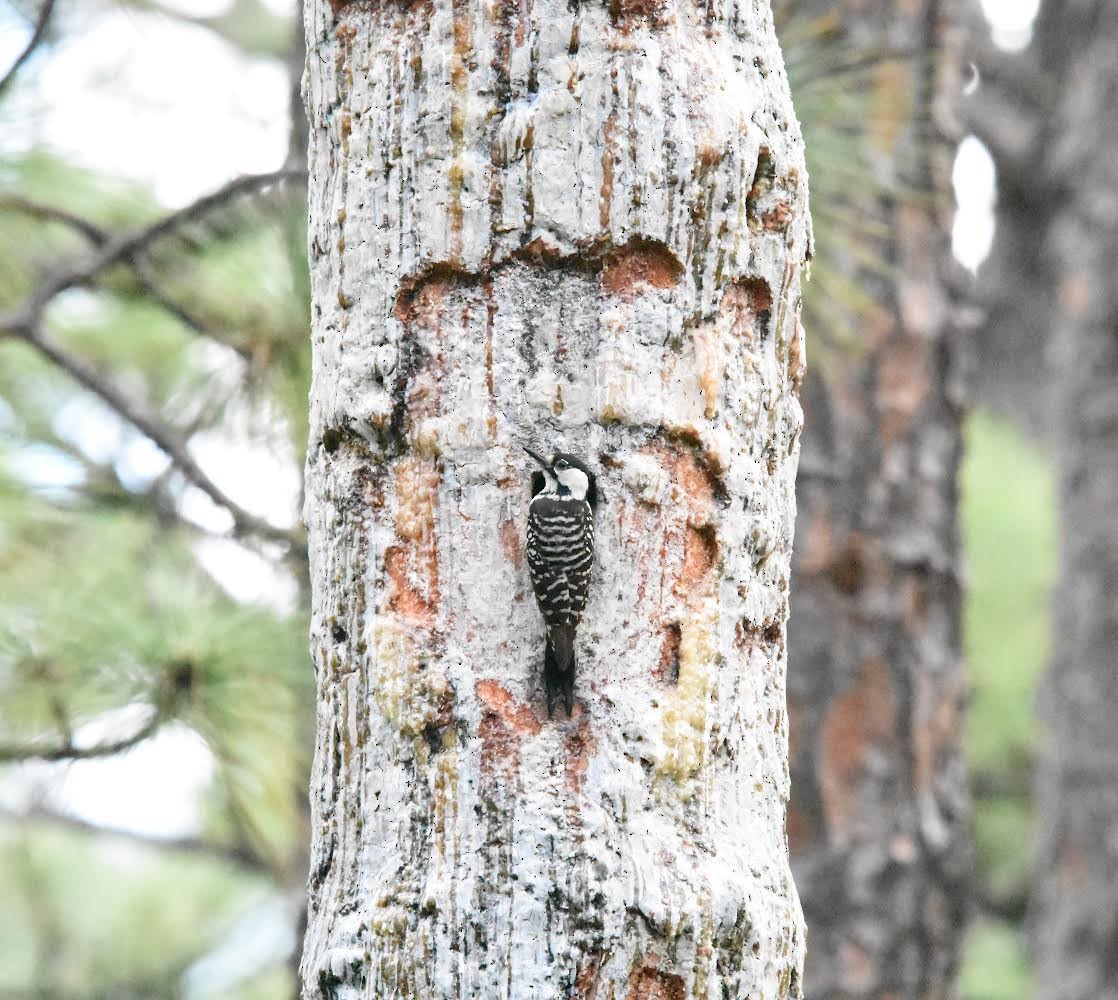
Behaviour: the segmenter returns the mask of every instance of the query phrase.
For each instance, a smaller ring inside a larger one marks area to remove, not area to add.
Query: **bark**
[[[1113,57],[1118,40],[1118,10],[1110,3],[1079,0],[1042,9],[1032,53],[1047,81],[1053,134],[1041,165],[1041,184],[1061,194],[1045,246],[1055,282],[1050,291],[1057,354],[1055,454],[1059,465],[1062,545],[1061,576],[1055,592],[1053,660],[1037,701],[1043,728],[1035,792],[1038,851],[1035,865],[1032,934],[1038,996],[1058,1000],[1115,1000],[1118,995],[1118,744],[1114,720],[1118,711],[1118,678],[1114,659],[1118,641],[1118,511],[1118,291],[1113,280],[1118,259],[1118,76]]]
[[[305,997],[799,998],[804,936],[782,828],[788,785],[784,700],[785,624],[801,411],[796,395],[804,361],[799,276],[810,245],[802,146],[766,2],[479,3],[475,0],[357,3],[307,0],[310,217],[314,359],[306,510],[312,558],[312,647],[318,678],[318,734],[312,790],[312,866],[304,969]],[[595,580],[579,633],[575,718],[548,722],[540,686],[544,639],[522,555],[530,471],[520,443],[585,455],[600,473]]]
[[[866,139],[883,193],[867,211],[885,230],[877,251],[888,268],[861,271],[858,283],[873,302],[863,318],[863,338],[852,348],[830,351],[804,384],[805,433],[789,658],[789,709],[792,726],[792,799],[787,827],[810,936],[806,993],[816,998],[939,998],[952,996],[967,901],[969,803],[960,746],[964,684],[961,670],[956,478],[961,433],[959,316],[950,278],[950,153],[943,142],[944,107],[955,85],[945,4],[928,0],[910,5],[843,3],[841,22],[854,53],[911,52],[906,60],[884,60],[872,76]]]

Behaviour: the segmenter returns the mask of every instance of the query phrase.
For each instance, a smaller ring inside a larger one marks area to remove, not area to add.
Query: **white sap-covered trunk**
[[[424,3],[307,1],[311,245],[315,355],[307,497],[314,595],[312,634],[319,698],[309,922],[303,964],[305,997],[659,1000],[798,997],[805,934],[786,856],[785,634],[803,357],[798,290],[810,240],[801,142],[766,1],[721,3],[436,0]],[[544,637],[522,554],[530,469],[521,444],[582,454],[599,473],[596,575],[579,635],[575,717],[548,721],[541,683]]]

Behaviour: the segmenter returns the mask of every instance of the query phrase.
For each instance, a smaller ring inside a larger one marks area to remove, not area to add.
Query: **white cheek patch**
[[[588,479],[585,473],[575,468],[567,468],[556,473],[561,484],[567,488],[574,497],[581,499],[585,498],[588,487]]]

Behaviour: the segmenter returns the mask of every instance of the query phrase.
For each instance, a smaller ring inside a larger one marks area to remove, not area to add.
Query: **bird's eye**
[[[569,466],[568,462],[563,459],[559,459],[555,464],[555,468],[562,470],[568,468]]]

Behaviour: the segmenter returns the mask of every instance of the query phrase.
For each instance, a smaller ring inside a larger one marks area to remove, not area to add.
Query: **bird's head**
[[[532,493],[545,492],[560,496],[589,501],[593,507],[596,499],[595,477],[585,462],[577,456],[559,451],[548,459],[525,446],[525,451],[537,462],[541,469],[544,480],[541,489],[534,489]]]

